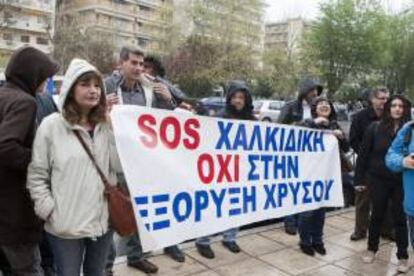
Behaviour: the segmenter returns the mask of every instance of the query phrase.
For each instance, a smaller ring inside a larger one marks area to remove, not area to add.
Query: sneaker
[[[364,239],[366,236],[366,234],[364,233],[359,232],[355,232],[350,236],[350,240],[352,241],[356,241]]]
[[[362,261],[367,264],[373,263],[373,262],[375,258],[375,252],[371,251],[368,250],[364,255],[362,258]]]
[[[214,252],[209,245],[197,244],[196,242],[196,248],[200,255],[206,258],[211,259],[215,258],[215,256]]]
[[[127,262],[127,266],[135,268],[145,273],[157,273],[158,271],[158,267],[152,263],[145,259],[141,259],[143,260],[129,261]]]
[[[237,243],[234,241],[229,242],[223,241],[222,240],[222,245],[227,248],[227,249],[233,253],[237,253],[241,252],[241,250]]]
[[[185,257],[184,253],[180,250],[178,246],[169,246],[171,247],[164,248],[164,253],[169,256],[174,260],[181,263],[185,262]]]
[[[321,255],[326,255],[327,251],[326,253],[326,249],[323,244],[313,244],[312,246],[315,252],[316,252]]]
[[[311,247],[313,246],[309,246],[300,244],[300,248],[303,253],[310,256],[314,256],[315,252],[313,248]]]
[[[409,270],[408,260],[406,259],[402,259],[398,260],[397,272],[398,271],[400,273],[407,273]]]

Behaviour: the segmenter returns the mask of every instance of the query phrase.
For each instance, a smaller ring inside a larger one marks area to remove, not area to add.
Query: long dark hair
[[[397,130],[401,128],[405,123],[411,120],[411,103],[407,98],[402,95],[392,95],[387,101],[384,106],[384,110],[380,121],[380,126],[390,134],[394,134],[395,128],[395,124],[394,120],[391,116],[391,106],[393,101],[397,99],[401,100],[403,103],[403,114],[398,124],[398,128]]]

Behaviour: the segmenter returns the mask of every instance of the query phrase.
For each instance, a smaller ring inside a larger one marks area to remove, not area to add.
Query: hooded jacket
[[[299,91],[297,99],[287,103],[285,105],[282,109],[278,119],[278,123],[285,124],[291,124],[295,122],[299,122],[303,120],[303,108],[302,103],[308,93],[309,92],[317,88],[317,96],[321,95],[323,88],[320,84],[311,79],[304,79],[301,83],[299,87]]]
[[[414,216],[414,189],[413,185],[414,181],[414,169],[405,168],[403,164],[403,160],[406,156],[414,153],[414,135],[413,120],[403,126],[397,134],[390,147],[385,157],[385,163],[388,168],[393,172],[398,173],[402,173],[402,179],[404,195],[404,199],[403,202],[405,213],[410,216]],[[412,139],[406,141],[407,135]],[[410,136],[407,132],[411,132]]]
[[[34,96],[37,89],[46,79],[58,71],[58,65],[42,52],[32,47],[24,47],[16,51],[12,56],[6,70],[6,84],[0,88],[0,203],[0,244],[12,244],[30,242],[38,242],[40,238],[41,228],[40,222],[34,214],[33,205],[26,187],[26,172],[31,156],[31,150],[34,136],[36,111],[36,101]]]
[[[342,128],[340,126],[337,121],[337,117],[333,104],[327,98],[323,97],[317,97],[312,101],[311,106],[311,111],[312,119],[308,119],[299,124],[304,126],[316,129],[335,130],[340,130],[343,132]],[[327,101],[329,104],[331,108],[331,112],[329,118],[328,117],[329,123],[327,124],[316,124],[314,120],[317,116],[316,110],[318,103],[322,102],[323,101]],[[350,147],[348,142],[346,138],[344,136],[343,140],[338,138],[339,148],[341,152],[345,153],[349,151]]]
[[[253,114],[253,102],[250,89],[243,81],[236,80],[230,82],[227,90],[226,101],[226,105],[224,109],[219,113],[217,117],[233,119],[248,120],[256,120]],[[245,105],[243,110],[239,111],[235,109],[233,105],[231,105],[231,99],[236,92],[240,92],[244,93],[245,97]]]
[[[72,130],[79,130],[82,137],[90,149],[100,167],[109,180],[114,183],[116,172],[121,170],[116,150],[114,138],[110,125],[106,122],[101,122],[94,127],[93,139],[85,129],[78,125],[73,125],[68,122],[61,113],[54,113],[43,120],[36,134],[32,160],[29,166],[27,187],[35,204],[35,213],[45,221],[45,231],[62,238],[75,239],[88,237],[93,238],[103,235],[108,229],[108,215],[107,202],[104,196],[104,186],[91,160]],[[98,72],[96,68],[83,60],[73,59],[65,75],[59,100],[58,108],[62,111],[71,89],[79,77],[88,72]],[[101,91],[101,97],[105,97],[105,91]]]

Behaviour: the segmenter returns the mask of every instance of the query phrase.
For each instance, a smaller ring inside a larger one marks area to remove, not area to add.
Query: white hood
[[[58,106],[59,111],[62,111],[65,102],[71,88],[78,78],[84,74],[90,72],[95,72],[99,75],[101,75],[99,71],[92,65],[85,60],[76,58],[71,61],[71,62],[65,74],[62,85],[61,90],[59,97]],[[101,91],[101,97],[105,97],[105,91]],[[100,78],[101,83],[101,87],[105,87],[102,81],[102,78]]]

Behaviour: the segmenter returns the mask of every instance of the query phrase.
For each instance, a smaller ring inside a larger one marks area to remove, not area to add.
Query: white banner
[[[268,219],[280,217],[322,207],[342,207],[343,203],[341,174],[337,139],[333,135],[311,129],[269,123],[233,120],[196,116],[191,114],[124,105],[115,107],[111,115],[119,154],[134,205],[141,240],[144,251],[156,250],[194,238],[216,233],[232,228]]]

